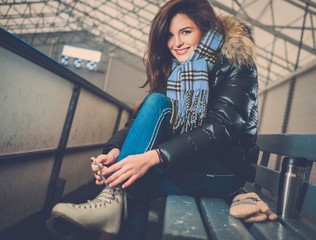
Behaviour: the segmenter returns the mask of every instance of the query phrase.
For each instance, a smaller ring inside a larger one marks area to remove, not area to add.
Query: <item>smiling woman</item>
[[[256,144],[257,128],[257,93],[258,87],[256,66],[254,62],[254,45],[250,29],[243,23],[233,17],[218,17],[207,0],[170,0],[164,4],[153,19],[149,33],[148,50],[144,58],[147,72],[147,80],[143,86],[149,85],[150,92],[125,127],[115,134],[106,144],[102,152],[91,165],[98,185],[105,185],[104,189],[94,200],[79,204],[59,203],[53,209],[51,214],[65,219],[83,227],[103,233],[103,237],[110,238],[121,233],[123,239],[143,240],[148,216],[149,204],[152,200],[173,194],[225,197],[237,194],[246,181],[253,181],[258,151]],[[127,219],[121,219],[124,208],[124,199],[127,200]]]
[[[178,61],[183,62],[189,59],[193,52],[196,48],[202,36],[202,32],[194,22],[190,18],[183,14],[175,15],[170,24],[170,36],[168,42],[168,47],[173,55]]]

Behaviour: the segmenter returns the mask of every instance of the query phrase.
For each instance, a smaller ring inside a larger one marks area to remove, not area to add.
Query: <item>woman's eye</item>
[[[185,30],[181,33],[184,35],[186,35],[190,33],[192,32],[189,30]]]

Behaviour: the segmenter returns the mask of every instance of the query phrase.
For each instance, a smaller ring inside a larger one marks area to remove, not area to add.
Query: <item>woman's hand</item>
[[[151,150],[142,154],[131,155],[112,165],[104,168],[102,172],[104,176],[108,176],[106,182],[110,187],[114,187],[118,185],[122,184],[122,188],[126,188],[133,184],[135,181],[141,177],[152,167],[159,164],[159,156],[155,150]]]
[[[91,168],[93,172],[96,179],[96,183],[97,185],[101,185],[105,184],[101,174],[102,174],[99,170],[98,164],[102,169],[105,166],[109,166],[113,164],[118,156],[120,152],[121,151],[117,148],[113,148],[108,154],[102,154],[97,157],[95,161],[91,163]]]

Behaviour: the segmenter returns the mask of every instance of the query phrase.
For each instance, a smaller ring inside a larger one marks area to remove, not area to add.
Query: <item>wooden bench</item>
[[[305,172],[305,179],[307,186],[301,213],[299,218],[290,218],[280,217],[275,221],[268,221],[260,223],[245,223],[240,220],[229,215],[229,205],[224,199],[218,198],[199,198],[191,196],[186,196],[172,195],[167,197],[166,204],[163,227],[162,240],[183,240],[208,239],[227,240],[236,239],[240,240],[251,239],[281,240],[286,239],[316,239],[316,186],[309,182],[313,163],[316,159],[316,135],[277,134],[275,135],[259,135],[257,142],[260,148],[260,152],[255,180],[255,184],[246,183],[244,187],[244,192],[256,192],[270,207],[276,213],[278,187],[279,185],[280,171],[273,170],[267,167],[270,161],[282,161],[283,157],[300,158],[305,158],[307,161],[307,166]]]

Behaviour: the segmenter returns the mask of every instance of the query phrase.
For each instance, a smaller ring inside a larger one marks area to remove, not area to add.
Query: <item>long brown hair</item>
[[[216,29],[224,35],[224,29],[220,20],[207,0],[170,0],[162,6],[152,21],[150,29],[147,50],[144,56],[144,62],[147,74],[147,79],[143,87],[149,84],[149,92],[160,92],[164,93],[166,90],[167,79],[171,71],[173,57],[168,48],[167,45],[169,33],[170,22],[175,15],[179,13],[183,14],[190,18],[198,27],[204,33],[211,29]]]

